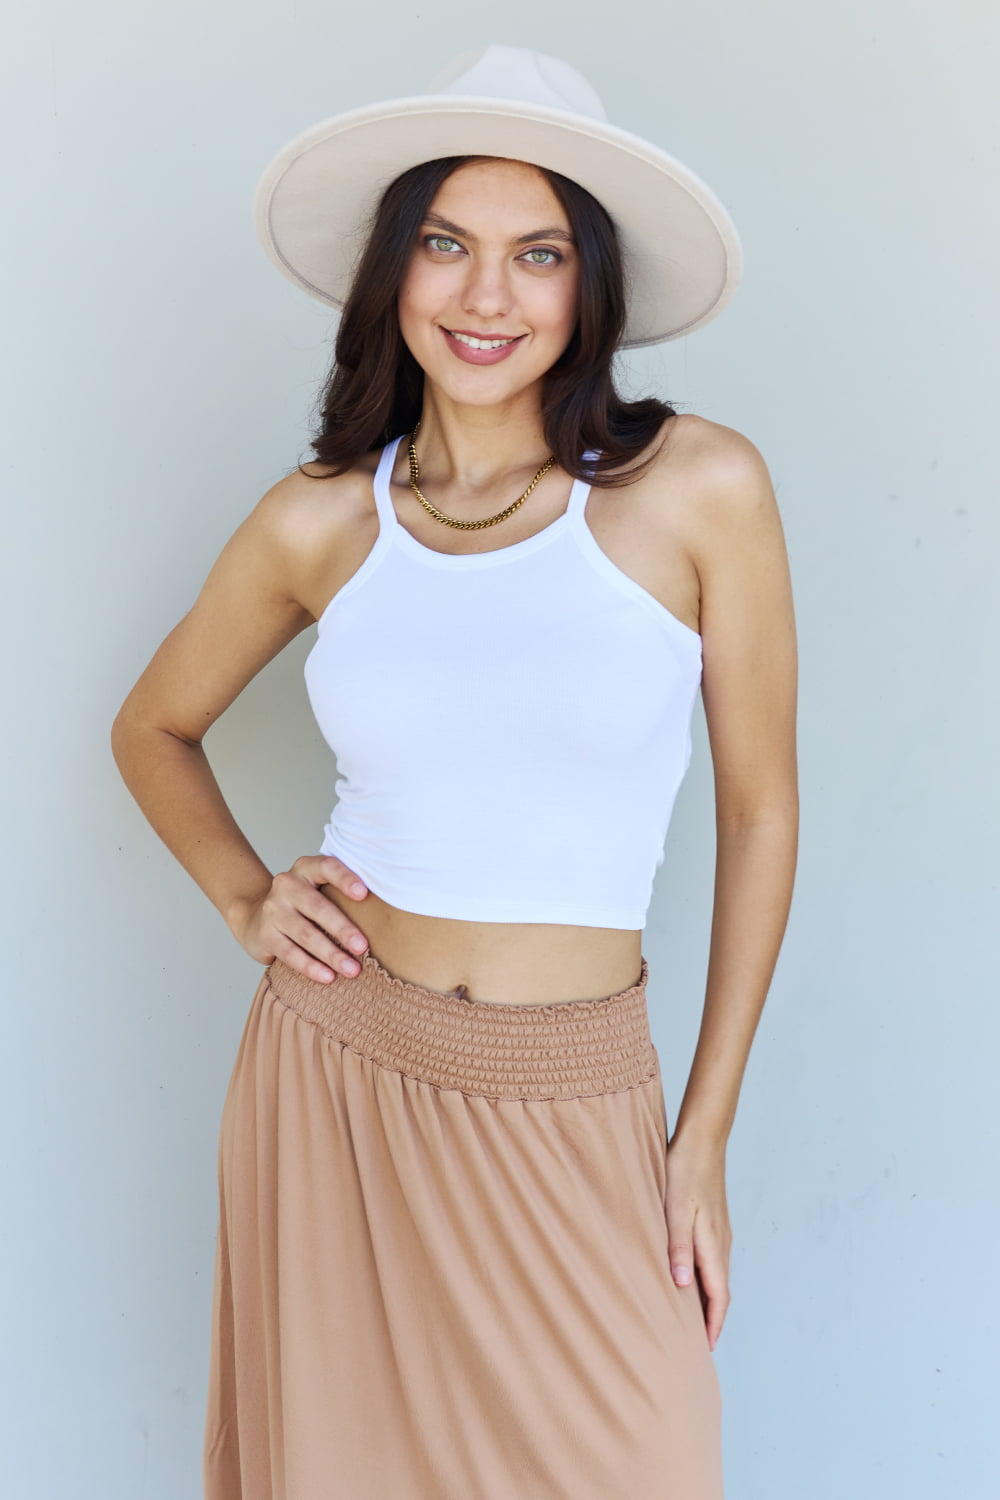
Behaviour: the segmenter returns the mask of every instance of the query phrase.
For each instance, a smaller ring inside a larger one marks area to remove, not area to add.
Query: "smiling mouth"
[[[456,332],[452,330],[446,330],[451,337],[473,349],[492,350],[504,347],[516,341],[523,336],[513,336],[505,338],[483,339],[464,333]]]

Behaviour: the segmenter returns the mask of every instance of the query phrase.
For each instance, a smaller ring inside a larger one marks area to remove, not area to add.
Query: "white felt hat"
[[[552,169],[577,182],[599,200],[615,221],[624,248],[629,281],[629,311],[622,347],[650,345],[688,334],[717,316],[733,297],[742,272],[742,247],[730,215],[711,189],[683,164],[644,140],[608,123],[601,100],[585,78],[564,61],[524,48],[493,44],[452,60],[423,94],[364,107],[322,121],[290,141],[269,164],[258,183],[254,204],[255,226],[266,252],[280,271],[313,296],[334,307],[342,307],[370,217],[385,186],[409,167],[441,156],[478,155],[517,159]]]

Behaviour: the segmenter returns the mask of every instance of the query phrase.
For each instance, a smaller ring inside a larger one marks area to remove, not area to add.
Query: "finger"
[[[691,1284],[694,1272],[693,1233],[693,1219],[690,1213],[685,1213],[683,1221],[675,1214],[672,1220],[668,1211],[668,1243],[671,1272],[675,1283],[681,1287]]]
[[[364,953],[369,946],[367,937],[346,915],[340,907],[319,890],[318,884],[329,884],[322,869],[332,863],[341,863],[324,856],[301,856],[290,870],[274,877],[273,892],[281,914],[274,920],[277,926],[284,929],[287,923],[304,913],[326,935],[332,936],[337,943],[359,955]],[[323,956],[330,959],[330,951],[324,946]]]
[[[707,1334],[710,1348],[714,1349],[722,1330],[725,1317],[731,1300],[727,1277],[724,1270],[713,1255],[700,1260],[698,1272],[703,1294],[702,1298]]]
[[[322,966],[350,977],[356,976],[360,971],[360,963],[338,946],[327,933],[296,911],[282,923],[281,931],[284,936]]]
[[[276,957],[289,967],[309,978],[325,984],[333,982],[337,977],[336,972],[320,962],[307,951],[284,935],[280,935],[274,944]]]
[[[304,856],[301,863],[310,866],[309,878],[317,885],[330,884],[352,899],[362,899],[367,893],[367,887],[357,874],[351,870],[336,856]]]
[[[337,904],[317,891],[311,891],[298,901],[296,909],[304,914],[320,928],[324,934],[332,937],[337,944],[360,955],[369,947],[366,936],[346,915]]]

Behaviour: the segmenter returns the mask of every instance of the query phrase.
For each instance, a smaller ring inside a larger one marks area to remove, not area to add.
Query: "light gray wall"
[[[728,1500],[986,1500],[997,1493],[995,1338],[997,959],[997,513],[995,468],[998,22],[987,0],[932,7],[895,0],[583,8],[574,0],[504,15],[484,0],[427,9],[181,0],[167,4],[57,0],[9,18],[3,58],[6,343],[4,412],[6,752],[4,1163],[4,1484],[16,1500],[178,1500],[198,1495],[216,1206],[215,1145],[224,1090],[259,969],[150,831],[116,777],[107,735],[117,705],[161,638],[188,607],[219,548],[260,494],[305,452],[307,410],[326,361],[330,318],[270,268],[252,237],[249,202],[259,170],[288,136],[338,109],[419,89],[449,55],[493,39],[563,54],[594,80],[615,120],[662,143],[711,182],[740,225],[748,265],[736,302],[708,329],[632,360],[636,382],[751,437],[768,460],[787,527],[801,636],[802,857],[789,934],[752,1056],[729,1153],[733,1302],[716,1355],[725,1399]],[[275,869],[316,846],[332,792],[331,762],[308,713],[299,674],[311,631],[263,672],[206,741],[237,818]],[[647,933],[653,1015],[672,1124],[698,1024],[707,945],[713,849],[708,749],[700,726]]]

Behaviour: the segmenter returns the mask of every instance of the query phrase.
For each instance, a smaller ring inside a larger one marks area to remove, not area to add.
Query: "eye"
[[[451,254],[455,250],[460,250],[461,246],[451,237],[439,234],[427,236],[424,242],[429,248],[440,253]]]
[[[525,257],[530,264],[547,267],[558,263],[562,260],[562,256],[554,250],[542,248],[534,248],[526,252]]]

